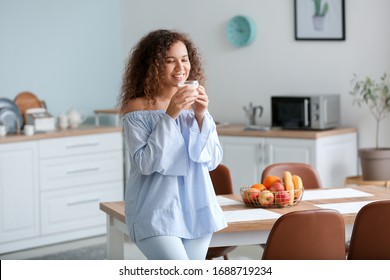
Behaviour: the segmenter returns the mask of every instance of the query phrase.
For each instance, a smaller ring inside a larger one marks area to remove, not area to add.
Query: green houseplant
[[[367,148],[359,150],[359,156],[361,161],[363,180],[390,180],[390,148],[382,147],[379,146],[379,134],[381,121],[389,115],[390,111],[390,94],[387,74],[385,72],[380,78],[379,82],[367,77],[359,80],[355,73],[352,80],[352,89],[350,93],[354,98],[353,103],[359,106],[366,105],[369,109],[376,121],[376,132],[375,134],[376,144],[375,148]]]
[[[329,9],[329,5],[326,1],[323,6],[322,4],[322,0],[313,0],[314,2],[314,12],[315,10],[314,16],[320,16],[324,17],[328,11]]]

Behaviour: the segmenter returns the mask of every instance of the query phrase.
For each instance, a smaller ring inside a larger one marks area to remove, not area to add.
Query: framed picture
[[[345,5],[344,0],[295,0],[295,40],[345,40]]]

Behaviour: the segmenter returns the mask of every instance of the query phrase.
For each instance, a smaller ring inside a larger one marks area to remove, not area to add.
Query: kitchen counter
[[[122,127],[118,127],[106,126],[107,127],[99,126],[80,126],[79,128],[71,129],[66,129],[58,130],[47,132],[37,132],[31,136],[27,136],[22,133],[20,134],[8,134],[4,137],[0,137],[0,144],[7,143],[12,143],[44,139],[56,138],[72,136],[92,135],[93,134],[108,133],[122,131]]]
[[[296,130],[276,129],[272,129],[268,131],[252,130],[244,130],[245,125],[241,124],[233,124],[231,125],[217,125],[217,131],[219,136],[233,136],[256,137],[273,137],[284,138],[307,139],[314,139],[351,133],[356,133],[358,129],[348,127],[323,130]]]
[[[220,136],[233,136],[256,137],[272,137],[287,138],[310,139],[314,139],[357,132],[357,128],[339,128],[324,130],[295,130],[273,129],[268,131],[250,130],[244,130],[245,125],[241,124],[233,124],[231,125],[217,125],[217,131]],[[77,136],[101,133],[106,133],[122,131],[122,127],[112,126],[92,126],[84,126],[74,129],[69,129],[57,130],[49,132],[38,132],[31,136],[27,136],[22,133],[20,134],[9,134],[4,137],[0,137],[0,144],[5,143],[11,143],[35,140],[55,138],[71,136]]]

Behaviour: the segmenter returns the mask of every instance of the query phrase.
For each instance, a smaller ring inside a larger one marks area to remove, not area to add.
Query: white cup
[[[28,136],[30,136],[34,134],[34,126],[32,125],[24,125],[24,134]]]
[[[188,89],[193,89],[193,90],[197,89],[199,85],[198,81],[194,80],[189,80],[187,81],[183,81],[179,82],[178,87],[182,87],[187,86],[190,88]]]
[[[2,137],[6,136],[7,132],[7,127],[4,125],[0,125],[0,137]]]
[[[60,114],[58,117],[58,127],[61,129],[67,129],[69,126],[69,121],[68,116],[64,114]]]

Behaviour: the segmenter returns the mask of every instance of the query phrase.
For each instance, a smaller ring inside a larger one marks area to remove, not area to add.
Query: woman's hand
[[[190,89],[186,86],[179,88],[179,89],[173,96],[170,101],[170,102],[166,111],[166,113],[174,119],[176,119],[182,110],[189,109],[191,105],[193,105],[198,96],[198,92],[199,91]]]
[[[198,122],[199,127],[201,128],[202,126],[203,118],[208,108],[209,100],[207,95],[203,86],[199,85],[197,90],[199,94],[196,100],[192,106],[195,113],[196,118]]]

